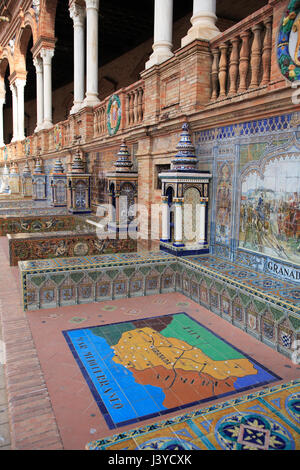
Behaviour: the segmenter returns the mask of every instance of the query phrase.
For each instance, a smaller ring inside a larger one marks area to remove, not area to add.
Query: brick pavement
[[[5,370],[5,355],[4,344],[2,338],[2,333],[1,322],[0,324],[0,450],[10,450],[11,448],[10,431],[8,410],[7,395],[6,387]]]
[[[49,396],[44,380],[39,361],[26,316],[21,307],[19,287],[18,268],[9,268],[5,247],[6,240],[1,237],[0,248],[0,297],[1,301],[0,308],[0,315],[3,339],[6,345],[6,377],[8,410],[3,410],[3,420],[0,413],[0,424],[4,421],[6,425],[3,431],[4,447],[10,445],[12,450],[38,450],[63,449],[55,418]],[[6,394],[3,375],[0,384],[0,412],[2,403]],[[8,416],[10,423],[10,438],[8,431]],[[0,435],[3,430],[0,426]]]

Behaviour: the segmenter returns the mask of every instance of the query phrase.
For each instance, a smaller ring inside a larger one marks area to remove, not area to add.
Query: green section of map
[[[229,345],[205,328],[198,324],[186,315],[184,314],[178,314],[173,319],[173,321],[161,332],[164,337],[171,337],[180,339],[186,342],[190,345],[200,349],[213,360],[234,359],[243,358],[244,355]]]
[[[121,323],[117,324],[107,325],[96,327],[91,328],[90,331],[95,335],[104,338],[110,346],[112,346],[116,344],[120,339],[123,333],[131,330],[135,329],[135,326],[130,322],[124,322],[126,323]]]

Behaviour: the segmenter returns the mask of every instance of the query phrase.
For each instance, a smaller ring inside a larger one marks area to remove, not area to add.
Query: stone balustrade
[[[273,81],[276,82],[276,89],[287,86],[274,75],[272,65],[272,46],[275,42],[277,10],[270,3],[264,7],[215,37],[210,41],[195,40],[176,51],[173,57],[163,63],[144,71],[141,75],[142,79],[125,88],[116,91],[95,106],[84,106],[75,113],[71,113],[66,120],[56,124],[51,129],[42,129],[21,141],[15,141],[0,148],[0,162],[36,157],[38,155],[46,157],[65,150],[69,150],[78,144],[83,145],[107,138],[146,125],[158,124],[162,121],[177,117],[183,113],[199,112],[210,109],[213,104],[246,94],[251,93],[252,98],[257,90],[260,97],[271,89]]]
[[[108,107],[112,97],[117,96],[120,101],[120,125],[118,129],[123,130],[139,125],[143,123],[144,109],[144,82],[141,80],[125,88],[121,89],[112,95],[104,99],[99,105],[92,109],[84,108],[76,114],[70,115],[68,119],[59,123],[55,124],[52,128],[41,130],[21,141],[14,142],[6,145],[0,149],[0,161],[11,161],[17,159],[24,159],[24,157],[34,157],[38,154],[50,154],[57,151],[70,148],[78,143],[85,143],[95,138],[101,137],[105,137],[109,135],[108,122]]]
[[[94,135],[97,136],[103,136],[107,133],[106,112],[106,101],[104,101],[95,109],[94,116]]]
[[[63,135],[64,145],[67,147],[71,146],[72,142],[71,133],[71,124],[69,120],[67,120],[62,122],[63,130]]]
[[[245,20],[239,23],[217,37],[215,40],[211,41],[211,48],[213,59],[211,74],[212,91],[211,98],[212,101],[221,100],[254,90],[260,87],[264,87],[270,84],[273,22],[272,11],[268,6],[259,10]]]
[[[125,111],[126,115],[126,127],[130,127],[139,124],[143,122],[144,110],[144,90],[143,83],[144,82],[140,81],[125,89],[126,99],[126,107]]]

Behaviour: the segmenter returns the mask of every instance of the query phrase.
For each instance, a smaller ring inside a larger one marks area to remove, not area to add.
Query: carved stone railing
[[[211,48],[213,59],[211,74],[212,91],[211,98],[212,101],[221,100],[254,90],[260,87],[267,86],[270,82],[271,64],[273,19],[271,6],[267,6],[262,8],[247,18],[216,37],[211,43]]]
[[[106,114],[107,104],[107,100],[104,100],[101,104],[96,107],[94,111],[94,136],[103,136],[108,133],[107,126],[107,118]]]
[[[117,95],[120,105],[120,121],[118,130],[123,131],[143,123],[144,109],[144,82],[141,80],[126,88],[122,88],[106,98],[95,108],[84,108],[75,115],[70,115],[67,120],[57,123],[50,129],[40,131],[22,141],[14,142],[6,145],[0,149],[0,162],[9,161],[34,157],[38,155],[49,154],[65,149],[69,149],[78,143],[82,144],[99,137],[104,137],[109,135],[108,122],[108,108],[110,100],[113,96]]]
[[[72,145],[71,126],[70,120],[66,120],[62,122],[63,136],[63,145],[66,147],[68,147]]]
[[[126,107],[125,111],[126,115],[126,127],[130,127],[139,124],[143,122],[144,108],[144,90],[143,81],[141,81],[136,83],[125,89],[126,101]]]

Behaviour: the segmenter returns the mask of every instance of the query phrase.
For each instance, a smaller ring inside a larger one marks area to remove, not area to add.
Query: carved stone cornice
[[[50,49],[54,50],[56,41],[56,38],[52,38],[41,36],[40,36],[36,43],[32,48],[31,51],[34,58],[38,56],[40,53],[42,48],[43,49]]]

